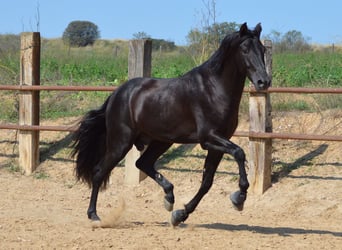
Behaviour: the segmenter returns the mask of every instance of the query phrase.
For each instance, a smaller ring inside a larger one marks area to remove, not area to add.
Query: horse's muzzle
[[[271,81],[269,77],[265,78],[267,79],[259,79],[254,85],[257,91],[269,89],[267,88],[270,87],[271,83]]]

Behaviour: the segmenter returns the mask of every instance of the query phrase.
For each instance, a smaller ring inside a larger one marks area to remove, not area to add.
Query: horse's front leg
[[[197,193],[191,201],[187,204],[186,204],[184,209],[177,210],[172,213],[171,222],[173,226],[176,226],[183,222],[188,218],[189,214],[193,212],[198,205],[201,200],[204,196],[210,189],[213,183],[214,175],[217,169],[219,163],[222,158],[223,154],[222,152],[214,151],[208,151],[208,153],[205,162],[203,173],[202,182],[200,187]]]
[[[235,192],[231,194],[230,198],[234,206],[237,210],[242,211],[244,203],[247,197],[247,191],[249,187],[249,183],[247,178],[247,174],[245,168],[245,163],[246,159],[245,154],[242,148],[228,140],[223,137],[213,134],[209,134],[208,138],[205,142],[201,144],[204,149],[212,149],[220,151],[232,155],[238,164],[239,170],[239,186],[240,190]]]
[[[235,192],[231,194],[230,198],[234,206],[238,211],[242,211],[243,209],[244,203],[247,197],[247,191],[249,187],[249,183],[247,177],[245,166],[246,159],[244,151],[238,146],[234,144],[235,148],[233,152],[233,154],[234,158],[238,164],[239,168],[239,186],[240,190]]]

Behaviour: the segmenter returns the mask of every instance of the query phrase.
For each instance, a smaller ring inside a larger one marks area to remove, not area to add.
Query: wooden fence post
[[[137,77],[151,77],[151,62],[152,42],[151,40],[147,40],[134,40],[130,41],[129,46],[128,71],[128,75],[129,79]],[[125,161],[125,183],[131,185],[137,185],[141,181],[146,178],[146,175],[138,169],[136,167],[135,163],[140,156],[140,152],[133,146],[126,156]]]
[[[20,85],[40,85],[40,32],[21,33],[21,43],[20,66]],[[19,166],[27,176],[35,170],[39,163],[39,131],[19,130],[19,134],[18,139],[19,143]],[[19,125],[39,125],[39,91],[21,91],[19,94]]]
[[[271,185],[272,148],[272,139],[265,139],[249,138],[249,150],[250,154],[249,159],[249,165],[250,165],[248,178],[250,183],[251,191],[257,194],[263,194]],[[271,104],[269,93],[251,93],[249,101],[250,127],[250,131],[255,132],[272,132]],[[265,60],[267,73],[272,77],[272,44],[270,40],[264,40],[264,46],[266,47]]]

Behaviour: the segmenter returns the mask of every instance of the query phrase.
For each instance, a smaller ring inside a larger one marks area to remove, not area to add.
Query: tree
[[[193,45],[197,43],[202,43],[204,39],[209,41],[207,42],[212,45],[215,49],[217,49],[224,37],[228,34],[238,30],[240,26],[240,25],[234,22],[224,22],[222,23],[214,23],[208,27],[204,27],[203,26],[202,31],[198,29],[192,29],[188,34],[187,38],[189,45]]]
[[[282,46],[284,50],[295,52],[301,52],[306,51],[310,49],[310,47],[307,41],[307,39],[305,39],[301,32],[296,30],[291,30],[284,34],[284,35],[281,41]]]
[[[271,33],[264,36],[263,39],[271,40],[273,45],[278,44],[281,42],[281,36],[282,36],[281,32],[275,30],[271,30]]]
[[[283,35],[279,32],[272,29],[271,33],[265,36],[264,39],[268,39],[272,41],[274,50],[276,52],[301,52],[310,50],[311,48],[308,42],[309,39],[304,37],[300,31],[295,30],[291,30],[287,32]]]
[[[201,12],[200,26],[196,28],[190,30],[187,36],[187,39],[189,47],[189,53],[193,58],[196,64],[199,64],[206,60],[219,46],[221,41],[227,34],[238,30],[240,25],[234,22],[228,22],[218,23],[216,20],[216,0],[202,0],[204,8]]]
[[[238,30],[239,30],[240,24],[238,24],[235,22],[224,22],[220,23],[214,23],[210,26],[205,28],[206,33],[209,35],[209,40],[210,42],[216,44],[216,49],[227,34],[232,33]]]
[[[84,47],[88,45],[93,45],[96,40],[100,37],[100,33],[97,26],[93,23],[88,21],[71,21],[65,30],[63,34],[63,41],[72,47]]]
[[[220,44],[224,37],[228,34],[236,31],[239,29],[240,25],[234,22],[225,22],[221,23],[214,23],[209,26],[203,27],[201,29],[197,28],[193,29],[188,33],[187,38],[188,43],[191,54],[199,58],[197,63],[201,63],[208,58],[209,55],[218,48]]]
[[[141,32],[134,33],[133,36],[134,39],[149,39],[152,37],[145,32],[141,31]]]

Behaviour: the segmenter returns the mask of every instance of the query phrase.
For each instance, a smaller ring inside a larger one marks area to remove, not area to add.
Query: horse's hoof
[[[92,221],[100,221],[100,217],[95,213],[90,213],[92,214],[88,214],[88,218]]]
[[[173,211],[171,217],[171,222],[172,226],[176,227],[177,226],[182,222],[183,222],[188,218],[188,214],[184,211],[186,210],[175,210],[177,211]]]
[[[235,209],[239,211],[242,211],[244,207],[244,203],[247,197],[247,194],[240,191],[233,192],[230,196],[231,201]]]
[[[174,204],[169,202],[165,197],[164,200],[164,206],[167,211],[171,212],[173,210],[173,206]]]

